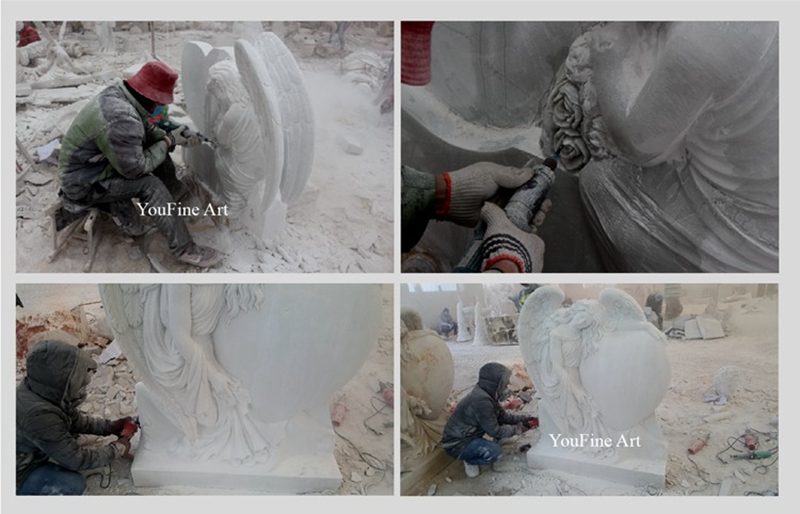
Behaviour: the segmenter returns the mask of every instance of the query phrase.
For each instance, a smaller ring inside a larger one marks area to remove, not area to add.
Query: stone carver
[[[519,320],[520,344],[529,374],[538,393],[541,437],[528,454],[529,465],[536,467],[552,468],[637,484],[655,484],[663,486],[666,461],[666,444],[656,421],[654,411],[664,397],[670,382],[670,366],[665,347],[665,336],[646,320],[643,310],[629,294],[617,289],[603,289],[598,300],[579,300],[567,308],[562,308],[565,294],[556,286],[544,286],[535,290],[524,303]]]
[[[342,478],[333,455],[335,437],[328,410],[331,397],[359,370],[376,340],[380,321],[380,291],[377,286],[222,284],[107,284],[99,287],[112,331],[142,382],[136,385],[136,398],[143,434],[135,454],[131,473],[137,486],[182,485],[286,493],[306,492],[338,487]]]
[[[59,160],[62,205],[56,213],[56,231],[80,218],[88,208],[97,207],[108,211],[116,224],[128,235],[141,236],[147,232],[141,214],[132,201],[135,197],[144,205],[155,207],[151,218],[158,230],[166,239],[170,251],[179,261],[201,267],[211,267],[223,258],[216,250],[195,243],[184,221],[178,216],[166,214],[168,205],[174,205],[186,188],[177,178],[174,164],[169,154],[176,146],[201,144],[201,139],[182,126],[168,132],[155,125],[156,120],[161,120],[165,108],[173,102],[173,90],[179,75],[162,62],[147,62],[133,77],[105,88],[81,110],[64,137]]]
[[[85,390],[98,366],[88,352],[59,340],[48,340],[39,343],[29,352],[26,363],[26,376],[17,388],[16,413],[17,495],[82,495],[86,489],[86,480],[80,471],[102,467],[128,454],[130,447],[130,439],[135,431],[123,435],[124,426],[132,418],[124,418],[112,421],[83,414],[78,408],[85,397]],[[82,447],[76,438],[79,433],[103,436],[117,435],[119,439],[104,446],[93,448]]]
[[[450,456],[464,462],[466,475],[473,478],[480,475],[480,465],[491,465],[502,457],[502,447],[496,442],[527,431],[536,419],[530,416],[510,414],[500,406],[499,399],[508,386],[511,372],[506,366],[494,362],[483,365],[480,370],[478,382],[467,396],[459,402],[455,410],[447,422],[442,439],[442,446]],[[484,439],[485,434],[494,440]]]

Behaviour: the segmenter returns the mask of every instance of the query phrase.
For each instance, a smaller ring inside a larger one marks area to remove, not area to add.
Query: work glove
[[[188,129],[182,134],[187,140],[186,146],[191,147],[195,147],[200,145],[203,143],[203,139],[201,135],[194,131]]]
[[[441,218],[465,226],[472,227],[476,226],[481,216],[481,208],[484,202],[495,194],[500,187],[511,188],[518,188],[532,178],[533,174],[532,166],[527,165],[521,168],[505,166],[491,162],[478,162],[456,171],[443,174],[447,185],[447,195],[436,214]]]
[[[108,445],[113,449],[115,458],[120,458],[126,456],[130,454],[131,443],[129,438],[121,438],[116,441]]]
[[[177,146],[187,145],[189,141],[187,137],[182,134],[185,132],[189,132],[187,126],[183,125],[169,132],[168,136],[172,140],[174,145]]]
[[[531,428],[524,422],[520,422],[515,425],[515,435],[519,435],[528,431]]]
[[[108,435],[122,436],[123,430],[126,422],[133,422],[133,417],[124,417],[110,422],[108,426]]]
[[[487,225],[486,231],[481,248],[482,256],[481,271],[487,271],[500,261],[507,261],[513,263],[520,273],[538,273],[542,271],[545,245],[543,240],[534,234],[524,232],[512,224],[500,207],[492,203],[486,203],[481,210],[481,218]]]
[[[523,421],[523,424],[529,428],[535,428],[539,426],[539,418],[534,416],[532,416],[527,418],[527,419]]]

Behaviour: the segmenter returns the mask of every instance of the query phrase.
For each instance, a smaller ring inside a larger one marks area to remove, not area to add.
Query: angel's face
[[[581,330],[590,326],[592,322],[591,318],[588,313],[584,312],[578,312],[574,317],[571,324],[577,328]]]

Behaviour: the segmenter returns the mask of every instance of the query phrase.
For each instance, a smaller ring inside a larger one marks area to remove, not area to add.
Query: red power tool
[[[138,430],[139,422],[137,417],[132,420],[125,422],[120,437],[130,439]]]

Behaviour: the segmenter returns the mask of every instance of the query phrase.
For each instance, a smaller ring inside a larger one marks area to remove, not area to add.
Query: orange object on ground
[[[695,441],[688,449],[688,453],[694,455],[705,447],[709,437],[707,434],[704,438],[700,438]]]

